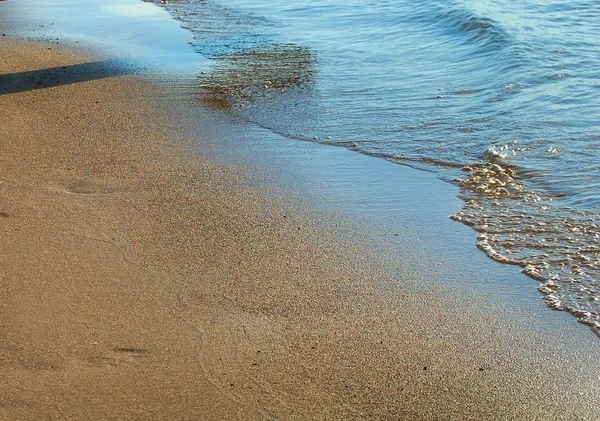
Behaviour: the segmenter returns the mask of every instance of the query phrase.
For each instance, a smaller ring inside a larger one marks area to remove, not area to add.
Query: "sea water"
[[[342,146],[364,154],[436,173],[442,180],[460,185],[464,208],[450,217],[475,229],[479,248],[496,261],[520,266],[524,273],[540,282],[539,289],[549,307],[570,312],[600,335],[600,8],[595,1],[489,0],[474,1],[332,0],[283,2],[263,0],[172,0],[162,5],[191,32],[190,44],[211,62],[198,76],[198,99],[208,106],[266,128],[288,139],[313,141]]]

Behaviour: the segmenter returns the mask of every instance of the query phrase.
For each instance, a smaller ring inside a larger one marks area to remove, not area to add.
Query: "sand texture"
[[[564,358],[561,346],[506,322],[501,316],[469,314],[466,303],[450,302],[441,295],[382,288],[389,271],[368,248],[337,227],[282,198],[270,197],[255,184],[245,183],[246,169],[202,157],[202,139],[190,139],[161,94],[161,89],[103,61],[42,44],[25,43],[4,37],[0,42],[0,406],[1,420],[61,420],[398,419],[598,419],[598,350],[589,350]]]

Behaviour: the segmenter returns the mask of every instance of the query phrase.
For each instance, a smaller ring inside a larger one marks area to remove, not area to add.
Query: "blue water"
[[[480,249],[499,262],[521,266],[526,274],[540,281],[540,290],[550,307],[568,311],[600,333],[600,7],[593,1],[492,0],[475,1],[337,0],[278,2],[262,0],[196,0],[169,2],[165,7],[194,35],[190,42],[197,52],[210,59],[210,66],[198,76],[198,99],[205,104],[291,138],[343,146],[365,154],[437,173],[441,179],[460,185],[465,208],[451,218],[474,227]]]

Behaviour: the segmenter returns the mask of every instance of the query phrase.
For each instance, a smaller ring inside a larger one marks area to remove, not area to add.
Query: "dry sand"
[[[386,419],[599,419],[597,349],[575,353],[518,326],[497,314],[486,316],[469,313],[476,304],[455,302],[436,294],[384,291],[381,280],[389,276],[385,264],[340,228],[334,228],[282,198],[274,198],[245,182],[246,169],[201,158],[184,134],[185,121],[177,121],[156,86],[113,70],[97,60],[42,44],[29,44],[4,37],[0,42],[0,334],[0,420],[67,420]]]

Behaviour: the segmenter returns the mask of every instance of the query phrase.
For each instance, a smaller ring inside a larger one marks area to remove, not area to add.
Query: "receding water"
[[[477,231],[479,248],[497,261],[521,266],[526,274],[540,281],[540,290],[550,307],[570,312],[600,335],[600,7],[593,1],[494,0],[425,1],[385,0],[372,2],[335,0],[279,2],[260,0],[171,0],[165,7],[194,35],[190,41],[197,52],[210,59],[210,66],[197,77],[200,101],[290,138],[338,145],[398,163],[436,172],[440,178],[460,185],[465,207],[451,218],[471,226]]]

